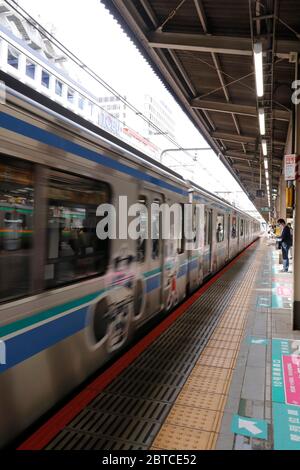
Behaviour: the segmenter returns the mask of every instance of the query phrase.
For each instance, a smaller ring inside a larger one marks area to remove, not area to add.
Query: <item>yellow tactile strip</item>
[[[240,346],[249,309],[249,305],[257,273],[259,269],[261,253],[257,252],[253,261],[246,274],[240,287],[231,300],[218,325],[181,391],[165,422],[152,445],[152,449],[191,450],[211,450],[215,448],[230,384]]]

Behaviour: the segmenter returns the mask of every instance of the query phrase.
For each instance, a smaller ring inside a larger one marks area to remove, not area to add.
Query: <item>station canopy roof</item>
[[[206,139],[245,190],[258,209],[268,206],[267,190],[262,145],[262,138],[266,139],[270,186],[270,200],[278,188],[286,142],[292,117],[292,83],[295,79],[295,65],[300,49],[300,1],[295,0],[101,0],[127,32]],[[253,49],[256,42],[262,45],[264,94],[261,98],[257,98]],[[265,135],[261,136],[259,122],[259,109],[263,109],[265,118]],[[265,191],[265,197],[258,197],[259,188]]]

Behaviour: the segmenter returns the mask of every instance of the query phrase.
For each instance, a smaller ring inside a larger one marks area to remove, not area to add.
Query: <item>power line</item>
[[[48,40],[67,57],[83,70],[92,78],[123,103],[132,111],[137,115],[138,115],[154,129],[160,133],[164,132],[162,130],[117,91],[106,82],[69,49],[65,46],[51,33],[44,27],[14,0],[5,0],[5,2],[27,22],[37,30],[38,30],[40,34]],[[179,144],[169,135],[165,137],[190,157],[193,158],[190,154],[184,151],[183,147]],[[104,110],[100,105],[98,106]]]

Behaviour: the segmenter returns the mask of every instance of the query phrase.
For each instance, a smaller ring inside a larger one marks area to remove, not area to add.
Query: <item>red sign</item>
[[[282,297],[291,297],[292,295],[292,289],[290,287],[282,286],[278,286],[277,289],[277,295],[281,296]]]
[[[296,354],[291,355],[282,356],[283,364],[284,379],[285,389],[286,403],[288,404],[300,406],[300,356]]]

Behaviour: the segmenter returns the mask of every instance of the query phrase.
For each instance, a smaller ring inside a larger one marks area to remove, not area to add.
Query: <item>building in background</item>
[[[149,94],[141,93],[136,93],[129,101],[135,103],[136,108],[141,110],[148,121],[141,118],[139,114],[135,113],[126,103],[127,96],[119,97],[112,95],[106,95],[99,98],[99,102],[102,108],[119,121],[123,128],[124,140],[125,140],[154,158],[159,158],[162,149],[165,145],[165,135],[175,139],[175,123],[172,112],[164,101],[157,99]]]
[[[174,139],[175,139],[175,123],[172,112],[165,102],[161,99],[157,99],[149,94],[145,94],[144,97],[143,108],[145,116],[157,127],[160,129],[162,134],[168,135]],[[148,123],[146,126],[146,134],[149,138],[154,135],[159,135],[159,132]]]

